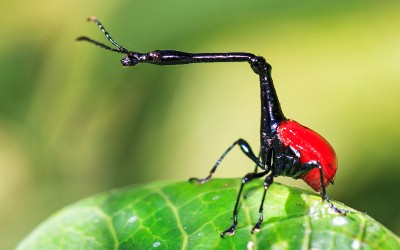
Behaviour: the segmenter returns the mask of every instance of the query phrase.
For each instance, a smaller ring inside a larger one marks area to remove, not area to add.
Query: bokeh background
[[[122,186],[159,180],[181,180],[205,176],[222,152],[238,137],[246,138],[258,152],[260,111],[258,78],[246,64],[210,64],[162,67],[151,65],[140,65],[134,68],[122,68],[119,62],[123,55],[108,52],[86,43],[74,42],[82,34],[106,43],[105,38],[95,25],[85,21],[88,16],[97,15],[117,42],[129,49],[145,52],[157,49],[173,49],[194,52],[246,51],[265,56],[273,66],[273,76],[285,115],[317,131],[330,141],[339,157],[339,169],[334,186],[327,188],[330,196],[372,216],[396,233],[400,233],[400,197],[399,192],[400,156],[400,1],[284,1],[268,0],[252,1],[212,0],[194,1],[139,0],[123,1],[53,1],[47,0],[25,1],[16,0],[0,3],[0,219],[0,249],[11,249],[37,225],[55,211],[82,198]],[[254,168],[253,164],[236,148],[219,168],[216,177],[240,177]],[[279,178],[280,182],[306,187],[301,181]]]

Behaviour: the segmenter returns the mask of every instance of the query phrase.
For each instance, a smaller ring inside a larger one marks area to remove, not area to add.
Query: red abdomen
[[[300,162],[304,164],[311,161],[317,161],[322,166],[325,188],[330,183],[332,183],[337,170],[337,161],[335,152],[329,143],[320,135],[308,128],[303,126],[292,120],[282,121],[277,130],[277,134],[283,144],[296,150],[300,153]],[[304,174],[300,178],[303,180],[316,191],[320,191],[321,185],[319,170],[316,168]]]

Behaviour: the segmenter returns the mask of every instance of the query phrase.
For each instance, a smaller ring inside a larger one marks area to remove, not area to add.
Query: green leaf
[[[238,226],[235,235],[222,239],[219,234],[231,225],[232,210],[240,184],[240,179],[214,179],[203,185],[194,185],[187,182],[171,183],[154,183],[115,190],[86,199],[62,210],[51,217],[36,229],[19,245],[17,249],[216,249],[258,249],[400,249],[400,242],[399,238],[373,219],[342,204],[335,203],[338,207],[348,211],[346,216],[338,215],[332,212],[326,203],[322,203],[318,195],[307,191],[274,183],[268,190],[264,210],[264,222],[260,232],[255,234],[249,232],[258,219],[258,211],[263,189],[262,180],[255,180],[246,185],[240,205]]]

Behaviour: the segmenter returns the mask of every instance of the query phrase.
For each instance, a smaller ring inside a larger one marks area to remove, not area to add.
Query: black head
[[[133,52],[129,52],[121,61],[121,64],[126,67],[130,66],[134,66],[138,64],[139,63],[139,59],[138,58],[137,53]]]

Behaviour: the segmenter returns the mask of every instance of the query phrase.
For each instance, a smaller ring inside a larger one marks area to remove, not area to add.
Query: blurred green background
[[[173,49],[194,52],[246,51],[265,56],[272,65],[275,84],[285,115],[319,132],[333,145],[340,160],[335,185],[328,188],[330,197],[371,215],[396,233],[400,234],[399,161],[400,137],[400,1],[394,1],[253,1],[164,1],[60,1],[40,0],[30,1],[1,1],[0,80],[0,249],[12,248],[39,223],[55,211],[82,198],[104,191],[132,184],[160,180],[181,180],[205,176],[222,152],[238,137],[246,138],[258,152],[260,111],[258,78],[246,64],[210,64],[162,67],[151,65],[140,65],[134,68],[122,68],[119,62],[123,55],[111,53],[88,44],[75,42],[76,37],[83,34],[106,43],[105,38],[95,25],[85,21],[88,16],[96,14],[118,43],[130,49],[145,52],[157,49]],[[241,177],[254,166],[237,148],[221,165],[215,177]],[[279,178],[280,182],[306,187],[301,181]]]

